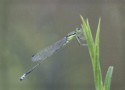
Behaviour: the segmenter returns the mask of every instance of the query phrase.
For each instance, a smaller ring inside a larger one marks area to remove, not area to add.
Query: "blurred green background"
[[[124,56],[125,51],[124,42],[125,38],[124,33],[125,35],[125,0],[101,0],[103,1],[97,0],[0,0],[0,90],[95,90],[94,88],[93,75],[92,70],[91,63],[87,47],[83,47],[79,45],[75,39],[65,47],[60,50],[52,56],[46,59],[46,61],[42,64],[34,71],[22,82],[19,81],[20,76],[26,72],[29,68],[36,64],[31,61],[31,56],[35,53],[50,45],[64,37],[67,33],[73,31],[76,27],[80,27],[81,22],[80,17],[80,13],[84,18],[88,18],[94,34],[95,34],[96,29],[99,17],[101,17],[101,33],[100,54],[101,66],[104,79],[107,70],[110,65],[114,65],[114,69],[112,81],[111,90],[125,90],[125,70],[124,72],[125,64],[125,54]]]

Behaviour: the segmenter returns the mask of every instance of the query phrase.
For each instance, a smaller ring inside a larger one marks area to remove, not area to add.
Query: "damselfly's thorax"
[[[73,36],[77,33],[74,31],[73,31],[69,33],[68,32],[67,37]]]

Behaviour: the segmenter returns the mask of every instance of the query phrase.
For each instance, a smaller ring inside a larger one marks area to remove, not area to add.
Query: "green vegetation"
[[[86,41],[87,42],[89,51],[92,64],[94,78],[95,88],[97,90],[110,90],[111,78],[112,78],[113,66],[110,66],[108,69],[104,82],[103,82],[102,78],[102,74],[100,65],[99,56],[99,44],[100,28],[100,23],[101,19],[99,19],[97,30],[95,40],[94,40],[92,35],[91,30],[88,19],[87,20],[83,20],[85,19],[81,16],[80,15],[82,22],[81,26],[85,37]]]

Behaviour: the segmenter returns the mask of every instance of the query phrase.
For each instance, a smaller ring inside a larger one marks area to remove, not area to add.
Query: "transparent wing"
[[[66,44],[67,44],[67,37],[64,37],[64,38],[58,41],[52,45],[44,49],[36,54],[32,56],[32,61],[35,61],[33,62],[37,61],[42,60],[42,61],[46,59],[46,58],[50,56],[59,49]]]
[[[67,36],[58,41],[52,45],[46,48],[34,55],[32,55],[32,61],[35,61],[33,62],[41,60],[40,62],[35,65],[35,66],[30,69],[24,74],[20,77],[20,81],[21,81],[29,74],[38,66],[44,61],[42,60],[44,60],[48,57],[52,55],[54,52],[58,51],[58,49],[59,49],[68,43],[70,42],[68,41],[71,41],[74,37],[76,34],[77,33],[73,31],[73,32],[68,33]]]
[[[46,58],[50,56],[59,49],[68,43],[67,41],[67,37],[64,37],[64,38],[58,41],[52,45],[48,47],[43,50],[32,56],[32,61],[37,61],[42,60],[40,62],[35,65],[35,66],[30,69],[24,74],[20,77],[20,81],[21,81],[29,74],[38,66],[42,63],[42,61],[46,59]]]

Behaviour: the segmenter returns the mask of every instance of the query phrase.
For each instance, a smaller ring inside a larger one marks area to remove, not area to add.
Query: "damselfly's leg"
[[[87,44],[85,44],[80,41],[81,39],[77,36],[75,36],[79,44],[79,45],[83,46],[87,46]],[[84,38],[84,40],[85,40],[85,39]]]

